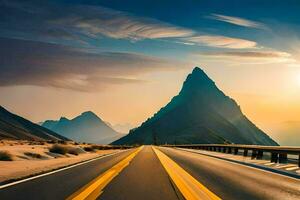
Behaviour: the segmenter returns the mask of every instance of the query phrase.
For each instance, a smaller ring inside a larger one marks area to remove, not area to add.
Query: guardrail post
[[[271,162],[276,163],[278,162],[278,153],[276,153],[272,152],[271,155]]]
[[[243,156],[246,157],[247,157],[248,153],[248,150],[246,149],[244,149]]]
[[[298,160],[298,165],[300,168],[300,155],[299,153]]]
[[[223,147],[222,152],[225,153],[226,153],[226,147]]]
[[[251,159],[255,159],[257,156],[257,151],[256,150],[252,150],[252,152]]]
[[[258,150],[256,158],[258,159],[262,159],[263,157],[263,151],[262,150]]]
[[[234,155],[237,155],[239,153],[239,149],[237,148],[235,148],[234,151]]]
[[[285,153],[280,153],[279,156],[279,163],[287,163],[288,159],[287,158],[287,154]]]
[[[231,154],[232,152],[232,148],[230,146],[228,149],[228,153]]]

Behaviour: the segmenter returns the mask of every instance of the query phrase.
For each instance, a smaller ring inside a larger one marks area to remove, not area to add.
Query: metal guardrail
[[[100,150],[110,150],[114,149],[112,150],[117,149],[129,149],[134,147],[135,146],[123,145],[92,145],[92,149],[93,148]]]
[[[271,162],[276,163],[287,163],[288,161],[288,155],[298,155],[298,165],[300,168],[300,147],[293,147],[275,146],[271,146],[249,145],[236,145],[228,144],[230,145],[224,144],[193,144],[189,145],[164,145],[162,146],[169,147],[177,147],[181,148],[198,149],[221,152],[226,153],[232,153],[236,155],[239,153],[239,150],[243,150],[243,156],[248,156],[249,151],[251,151],[251,158],[254,159],[262,159],[264,152],[266,152],[270,153],[270,158]]]

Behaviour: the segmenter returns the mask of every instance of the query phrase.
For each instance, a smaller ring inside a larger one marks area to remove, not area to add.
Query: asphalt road
[[[295,179],[273,173],[250,167],[207,156],[175,149],[165,148],[160,148],[160,150],[172,159],[190,174],[213,192],[223,199],[234,200],[234,199],[253,200],[265,200],[269,199],[288,200],[300,200],[300,180]]]
[[[270,199],[287,200],[300,199],[300,180],[272,173],[211,157],[181,150],[168,148],[159,148],[162,152],[174,161],[189,174],[212,192],[222,199],[239,199],[248,200]],[[107,183],[98,199],[105,200],[156,200],[183,199],[178,186],[169,178],[168,174],[153,150],[150,146],[145,146],[129,163],[124,169],[112,179],[108,179]],[[107,171],[112,171],[111,168],[134,152],[134,149],[111,156],[53,174],[9,187],[0,190],[0,200],[29,199],[65,199],[88,184],[97,177]]]
[[[178,199],[177,193],[174,188],[167,174],[154,152],[151,146],[145,146],[137,156],[133,160],[128,167],[123,170],[118,177],[111,181],[109,185],[104,189],[104,193],[101,195],[99,199],[104,200],[116,200],[120,199],[129,200],[133,199],[140,200],[171,200]]]
[[[47,176],[46,176],[22,183],[6,188],[0,190],[0,200],[55,200],[66,199],[70,195],[92,180],[100,174],[107,170],[130,154],[133,150],[129,150],[129,151],[107,157],[82,165],[66,170]]]

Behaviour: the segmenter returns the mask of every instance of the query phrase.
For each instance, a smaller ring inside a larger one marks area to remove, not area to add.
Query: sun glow
[[[300,87],[300,73],[299,73],[296,78],[296,82],[299,87]]]

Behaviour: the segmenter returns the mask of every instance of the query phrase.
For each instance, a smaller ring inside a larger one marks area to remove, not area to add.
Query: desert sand
[[[38,174],[56,169],[101,156],[103,155],[112,153],[121,150],[97,150],[94,152],[87,152],[83,150],[83,147],[88,145],[80,145],[68,144],[67,146],[79,149],[80,155],[65,154],[65,155],[54,153],[49,152],[49,148],[54,144],[49,144],[45,142],[41,143],[41,142],[15,141],[0,141],[0,151],[4,151],[9,153],[12,157],[13,161],[0,161],[0,183],[3,182],[14,179],[18,179],[29,176],[34,174]],[[31,156],[27,152],[39,155],[38,158]]]

